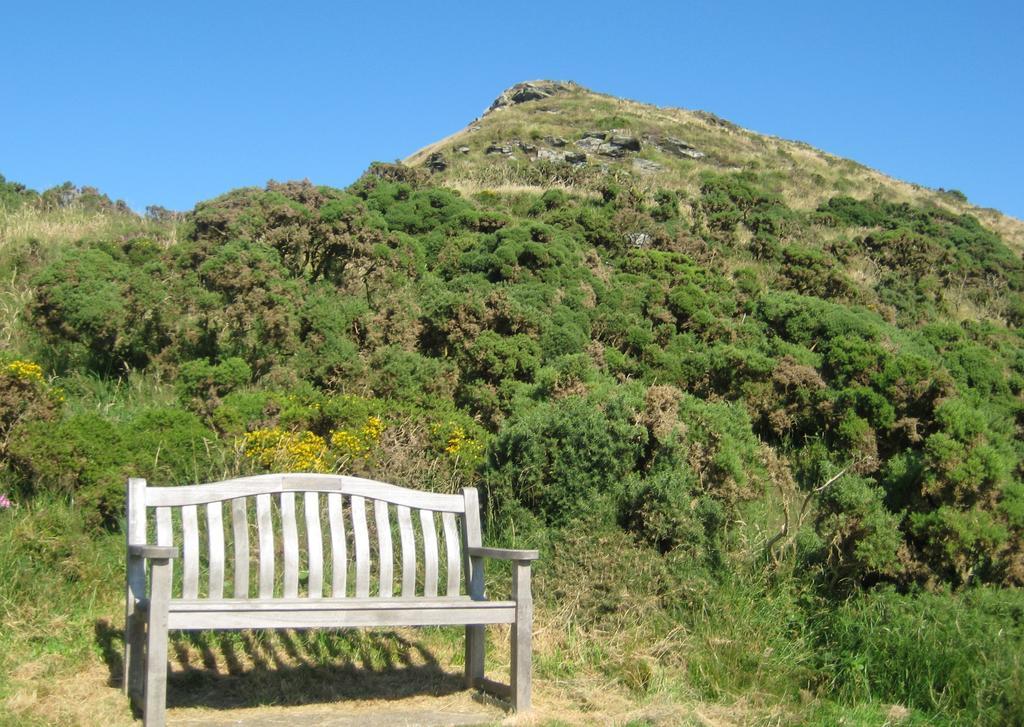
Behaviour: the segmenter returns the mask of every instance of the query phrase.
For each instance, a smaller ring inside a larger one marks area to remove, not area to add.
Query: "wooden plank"
[[[171,509],[170,507],[157,507],[155,511],[157,544],[167,546],[173,545],[173,531]],[[168,565],[167,571],[169,582],[173,584],[174,564],[172,560]]]
[[[488,609],[515,608],[516,602],[512,600],[497,600],[475,601],[467,596],[439,596],[431,598],[419,597],[412,599],[385,598],[375,597],[315,600],[300,596],[296,598],[255,599],[245,600],[226,599],[218,601],[204,599],[174,599],[169,606],[170,612],[214,612],[219,611],[240,613],[270,611],[367,610],[384,611],[397,608],[414,609],[475,608]]]
[[[483,600],[485,596],[484,589],[484,563],[481,557],[470,556],[470,548],[481,545],[482,539],[477,489],[469,487],[462,490],[465,502],[465,512],[462,520],[464,555],[464,567],[466,575],[466,588],[468,596],[474,600]],[[467,689],[481,684],[484,680],[485,668],[485,638],[484,627],[477,625],[466,625],[465,630],[464,678]]]
[[[312,598],[321,598],[323,594],[323,550],[320,514],[319,494],[315,492],[307,492],[304,496],[307,543],[308,569],[308,578],[307,597]]]
[[[402,585],[401,596],[406,597],[415,596],[416,578],[416,549],[410,509],[408,507],[399,505],[396,509],[399,526],[402,561]]]
[[[332,558],[332,597],[337,598],[346,597],[347,579],[347,552],[342,505],[342,496],[337,493],[331,493],[327,495],[328,506],[329,526],[331,538]]]
[[[128,557],[126,565],[125,606],[125,637],[123,683],[123,690],[130,695],[141,692],[143,688],[144,664],[143,660],[144,644],[144,627],[142,615],[137,613],[137,602],[146,597],[146,565],[141,558]],[[127,521],[126,540],[130,551],[132,545],[143,545],[147,541],[145,496],[146,480],[139,478],[130,478],[127,483],[126,498]]]
[[[514,619],[515,607],[479,608],[478,604],[434,609],[404,608],[402,600],[388,599],[390,606],[384,609],[343,609],[325,608],[307,611],[282,609],[276,610],[239,612],[203,611],[172,612],[169,617],[169,628],[187,630],[254,628],[336,628],[358,626],[384,626],[447,625],[507,623]],[[332,605],[342,601],[331,601]]]
[[[501,560],[520,561],[531,561],[539,558],[539,552],[534,550],[475,547],[467,547],[467,552],[470,556],[479,557],[488,557]]]
[[[224,549],[224,536],[222,518],[222,502],[210,503],[206,506],[209,574],[208,573],[208,597],[212,599],[223,599],[224,573],[225,556]]]
[[[364,498],[360,496],[351,496],[350,501],[350,506],[352,517],[356,556],[356,597],[368,597],[369,590],[370,552]]]
[[[441,494],[409,489],[367,479],[337,475],[302,473],[285,473],[253,476],[200,485],[190,485],[174,487],[147,487],[145,492],[146,504],[152,507],[200,504],[262,494],[274,494],[289,491],[337,492],[344,495],[383,500],[393,505],[404,505],[411,508],[460,513],[464,512],[464,498],[460,495]]]
[[[419,514],[423,538],[424,556],[424,597],[437,597],[438,573],[438,546],[433,512],[426,510],[420,510]]]
[[[274,585],[274,537],[271,513],[271,497],[268,493],[255,496],[256,504],[259,547],[259,598],[272,598]]]
[[[285,598],[295,598],[298,593],[298,542],[295,507],[295,492],[282,492],[280,496],[280,508],[282,528],[283,550],[283,594]]]
[[[164,561],[154,561],[151,567],[151,591],[148,609],[146,659],[144,695],[144,725],[162,727],[165,723],[167,659],[168,641],[168,608],[171,596],[173,559]],[[169,508],[157,508],[158,538],[161,530],[160,523],[165,522],[166,526],[165,535],[169,537],[171,521]]]
[[[392,538],[388,503],[381,500],[374,500],[374,511],[377,534],[378,554],[379,587],[378,592],[379,597],[390,598],[393,594],[393,555]]]
[[[197,508],[194,504],[181,507],[181,512],[183,535],[183,579],[182,598],[196,598],[198,594],[199,552],[199,538]]]
[[[128,554],[131,559],[139,559],[162,560],[179,558],[181,554],[178,546],[144,545],[128,545]],[[140,598],[144,599],[145,595],[144,591],[139,594]]]
[[[529,562],[518,561],[512,565],[512,594],[516,604],[516,619],[510,631],[511,661],[511,686],[513,707],[519,713],[529,711],[531,706],[532,634],[533,604],[531,586],[531,571]]]
[[[449,596],[459,594],[461,577],[460,566],[461,554],[455,513],[446,512],[441,514],[445,540],[447,560],[447,592]]]
[[[240,497],[231,501],[234,557],[233,580],[235,598],[247,598],[249,591],[249,537],[247,513],[247,498]]]

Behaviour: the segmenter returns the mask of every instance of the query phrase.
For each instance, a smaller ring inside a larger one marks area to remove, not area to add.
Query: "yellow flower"
[[[15,360],[6,365],[6,372],[24,381],[34,381],[41,382],[43,379],[43,373],[41,367],[37,364],[33,362],[24,360]]]
[[[373,451],[379,444],[381,436],[386,427],[382,419],[376,416],[369,416],[364,424],[356,434],[347,430],[337,430],[332,433],[330,440],[331,444],[343,457],[354,458],[360,457],[366,459],[370,457]]]
[[[268,469],[282,469],[291,471],[322,472],[329,471],[327,460],[327,446],[324,439],[310,431],[288,432],[277,428],[256,430],[245,434],[243,438],[243,454]]]

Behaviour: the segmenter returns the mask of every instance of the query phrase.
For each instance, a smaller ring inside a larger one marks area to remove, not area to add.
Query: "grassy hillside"
[[[492,110],[471,128],[401,165],[376,164],[348,190],[292,182],[235,190],[179,215],[155,208],[140,218],[96,191],[66,186],[40,194],[0,179],[0,458],[0,489],[15,505],[0,511],[0,646],[0,720],[58,723],[129,720],[122,701],[99,682],[116,679],[123,482],[130,473],[158,483],[187,483],[264,470],[341,471],[444,492],[472,483],[485,493],[488,543],[538,548],[537,723],[741,724],[1004,724],[1024,721],[1024,482],[1024,339],[1024,267],[1014,247],[1016,221],[973,209],[957,195],[916,189],[799,145],[761,137],[698,113],[658,110],[565,86],[557,94]],[[358,652],[367,664],[386,664],[412,641],[453,664],[455,636],[440,630],[385,636],[371,647],[354,636],[292,644],[264,636],[230,647],[248,655],[228,680],[203,669],[228,647],[204,640],[179,642],[179,684],[252,707],[285,670],[298,701],[344,697],[296,665],[346,670]],[[495,629],[488,668],[497,678],[507,657]],[[494,572],[491,591],[507,588],[507,573]]]
[[[977,208],[956,190],[933,190],[893,179],[854,161],[822,152],[802,142],[767,136],[748,130],[708,112],[654,106],[594,92],[571,82],[533,81],[515,85],[499,96],[489,110],[462,130],[411,155],[405,163],[422,167],[430,155],[440,153],[448,167],[435,175],[433,181],[468,193],[484,189],[543,191],[553,186],[595,192],[611,174],[618,183],[646,190],[671,189],[693,197],[699,196],[702,172],[755,172],[768,187],[794,209],[811,210],[839,193],[865,199],[877,195],[887,201],[936,206],[955,213],[970,213],[1019,253],[1024,250],[1024,222],[991,209]],[[579,141],[597,134],[634,136],[641,148],[628,150],[621,156],[607,154]],[[566,152],[586,155],[585,162],[565,163]]]

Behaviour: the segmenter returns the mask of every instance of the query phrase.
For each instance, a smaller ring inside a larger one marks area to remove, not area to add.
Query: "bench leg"
[[[530,580],[531,573],[529,563],[518,562],[513,565],[513,596],[516,602],[516,620],[511,629],[511,697],[512,705],[516,712],[523,713],[529,711],[531,707],[532,632],[533,608]]]
[[[484,676],[485,640],[485,625],[466,625],[465,630],[465,684],[467,688],[472,688],[480,683]]]
[[[167,662],[168,640],[168,610],[171,580],[171,572],[170,561],[153,561],[151,572],[151,597],[148,616],[143,727],[164,727],[166,720]]]

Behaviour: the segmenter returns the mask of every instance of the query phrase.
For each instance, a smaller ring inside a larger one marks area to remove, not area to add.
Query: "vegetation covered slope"
[[[0,371],[0,426],[4,489],[25,513],[0,512],[4,538],[18,546],[1,566],[5,609],[16,609],[39,578],[86,587],[100,577],[47,535],[57,511],[96,544],[119,527],[127,474],[173,484],[267,470],[345,471],[430,489],[483,488],[492,543],[540,546],[541,649],[538,684],[579,684],[597,674],[642,703],[662,699],[745,705],[748,720],[821,720],[849,709],[881,724],[893,702],[926,721],[1021,722],[1024,557],[1022,263],[1003,237],[949,195],[912,194],[807,177],[814,193],[800,194],[801,178],[733,152],[716,135],[637,126],[628,104],[569,89],[491,112],[479,124],[489,146],[509,147],[510,122],[520,143],[578,154],[569,142],[588,138],[585,163],[480,149],[427,152],[423,168],[377,164],[347,191],[294,181],[232,191],[180,217],[156,209],[142,220],[93,192],[66,188],[62,200],[5,182],[2,233],[4,363]],[[6,653],[24,654],[23,631],[8,633]],[[692,156],[669,159],[650,144],[683,152],[684,135]],[[756,146],[754,136],[726,126],[730,139]],[[485,176],[506,168],[538,177]]]

